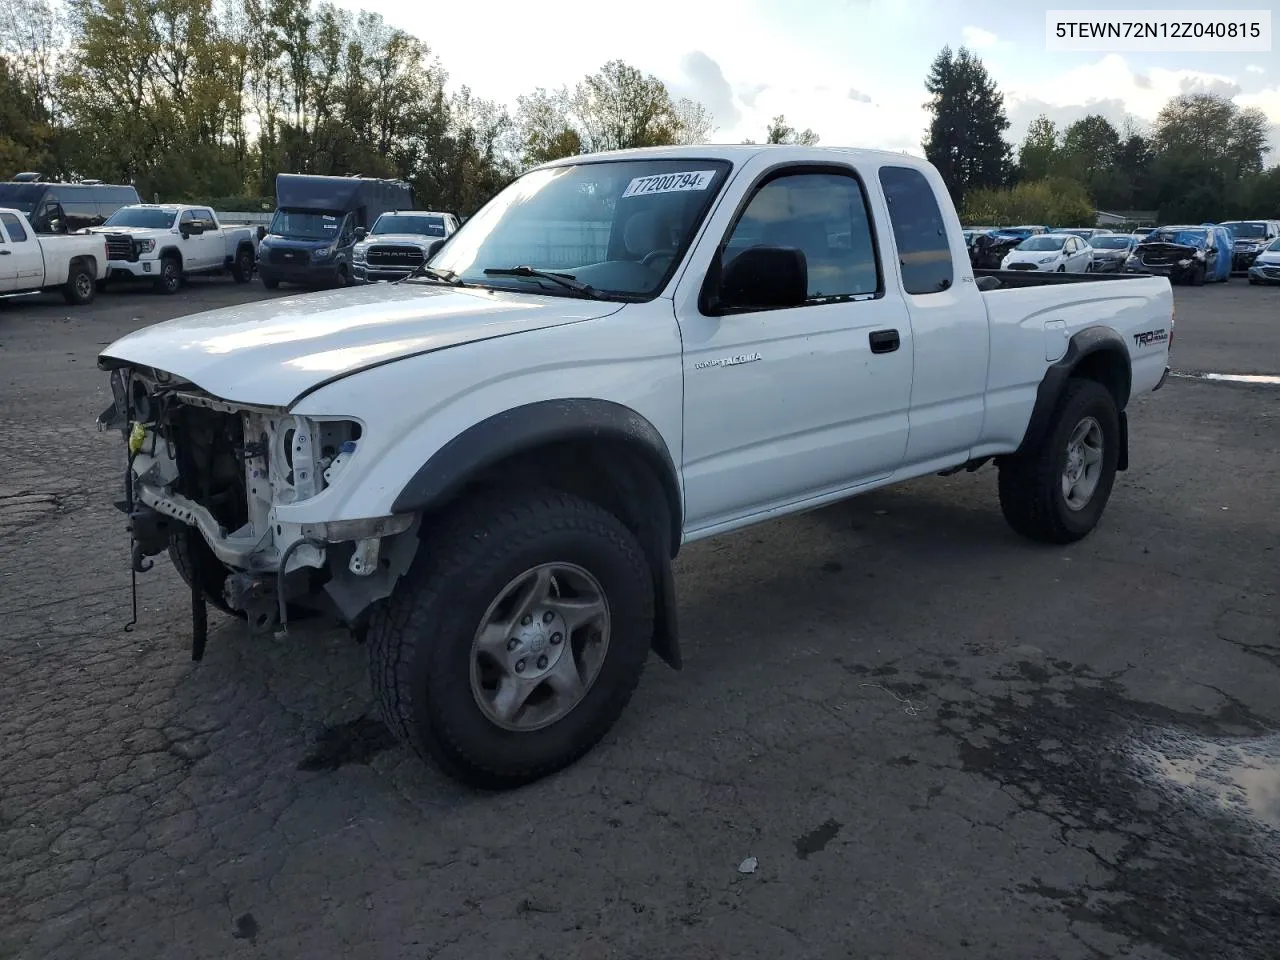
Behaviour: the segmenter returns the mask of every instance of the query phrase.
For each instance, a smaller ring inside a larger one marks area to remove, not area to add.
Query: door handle
[[[875,354],[881,354],[893,352],[900,348],[900,337],[897,329],[870,332],[869,339],[871,352]]]
[[[11,255],[11,251],[6,249],[4,250],[0,250],[0,256],[7,256]]]

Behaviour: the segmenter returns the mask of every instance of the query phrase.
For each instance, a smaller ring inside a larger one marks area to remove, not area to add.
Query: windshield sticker
[[[625,198],[634,196],[687,191],[701,191],[707,189],[715,175],[715,170],[701,170],[634,178],[621,196]]]

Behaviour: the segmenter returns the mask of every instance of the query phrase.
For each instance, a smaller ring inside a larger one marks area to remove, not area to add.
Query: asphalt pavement
[[[1006,529],[996,500],[994,471],[927,479],[686,549],[677,567],[686,668],[678,674],[652,659],[635,699],[607,740],[574,768],[515,793],[472,794],[418,763],[372,718],[362,650],[335,628],[294,625],[286,640],[254,638],[215,613],[205,662],[191,664],[188,598],[166,559],[139,580],[139,624],[130,631],[127,537],[116,509],[124,467],[119,435],[96,433],[92,421],[111,398],[94,358],[102,345],[150,322],[267,294],[220,279],[193,283],[177,297],[114,290],[83,309],[49,298],[0,304],[0,958],[30,960],[313,958],[985,958],[1274,958],[1280,938],[1280,454],[1280,388],[1179,377],[1131,406],[1131,462],[1096,533],[1069,549],[1030,546]],[[1280,375],[1280,291],[1234,280],[1227,287],[1177,288],[1176,371]]]

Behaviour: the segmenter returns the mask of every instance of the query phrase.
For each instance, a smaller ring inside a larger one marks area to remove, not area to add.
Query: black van
[[[258,250],[258,272],[265,286],[274,290],[282,281],[312,287],[336,284],[344,287],[352,282],[351,254],[359,227],[367,230],[384,212],[413,208],[412,188],[404,181],[372,178],[289,174],[281,173],[276,180],[277,208]]]
[[[27,215],[37,233],[45,234],[68,233],[101,224],[119,208],[142,202],[134,186],[109,185],[95,182],[67,183],[24,180],[0,183],[0,207],[15,208]]]

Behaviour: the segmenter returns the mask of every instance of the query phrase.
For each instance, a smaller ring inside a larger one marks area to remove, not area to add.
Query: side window
[[[915,295],[934,293],[948,290],[954,282],[954,267],[943,218],[931,185],[920,171],[909,168],[889,166],[880,170],[879,178],[887,200],[892,227],[898,250],[905,292]]]
[[[195,211],[196,217],[202,221],[204,227],[207,231],[216,229],[216,222],[212,211],[206,208],[202,208]]]
[[[192,224],[195,219],[191,210],[187,209],[182,211],[179,217],[179,229],[181,230]]]
[[[880,288],[880,276],[866,200],[860,181],[850,173],[787,173],[768,181],[755,192],[734,228],[725,246],[723,261],[726,265],[744,250],[759,245],[795,248],[803,252],[807,261],[808,297],[812,300],[876,294]]]
[[[4,225],[13,243],[18,243],[24,242],[28,239],[25,229],[19,220],[14,214],[0,214],[0,220]]]

